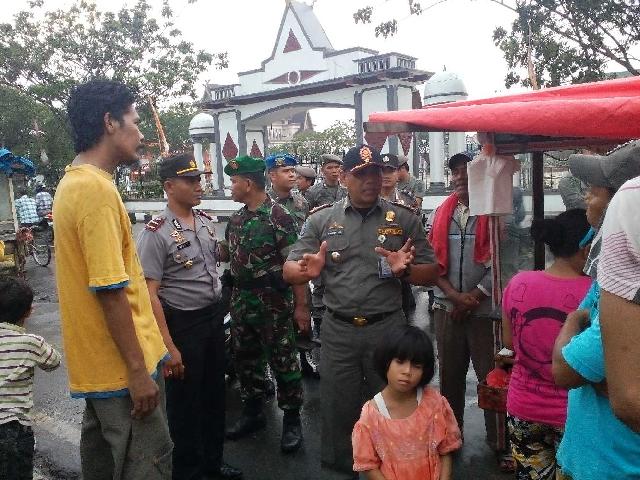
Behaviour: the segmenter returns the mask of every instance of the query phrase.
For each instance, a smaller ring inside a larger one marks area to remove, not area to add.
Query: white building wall
[[[246,134],[247,155],[249,155],[254,141],[256,142],[261,151],[264,157],[265,151],[263,139],[262,131],[247,131]]]

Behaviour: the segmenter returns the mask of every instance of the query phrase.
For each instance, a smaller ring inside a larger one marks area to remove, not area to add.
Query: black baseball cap
[[[393,168],[397,170],[399,167],[399,158],[396,154],[386,153],[381,155],[383,165],[381,166],[386,167]]]
[[[461,153],[457,153],[450,157],[448,161],[448,165],[449,169],[452,169],[460,163],[466,163],[470,162],[473,158],[472,158],[471,154],[470,154],[466,152],[459,152]]]
[[[384,166],[379,152],[369,145],[364,144],[351,148],[345,155],[343,159],[343,171],[355,172],[368,167],[380,167]]]
[[[192,153],[181,153],[163,159],[159,168],[159,175],[163,180],[171,178],[184,177],[192,177],[201,175],[205,173],[199,169]]]

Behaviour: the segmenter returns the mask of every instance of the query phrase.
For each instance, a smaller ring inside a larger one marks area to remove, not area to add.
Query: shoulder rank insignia
[[[310,210],[309,215],[313,214],[319,211],[329,207],[333,205],[332,203],[328,203],[326,204],[320,205]]]
[[[195,212],[199,215],[211,221],[216,221],[216,219],[215,218],[204,211],[200,209],[195,209]]]
[[[156,231],[162,226],[165,221],[165,217],[156,217],[150,221],[145,225],[145,229],[148,230],[152,231]]]
[[[413,214],[417,213],[417,208],[415,208],[409,205],[404,204],[399,201],[390,201],[393,205],[401,207],[413,213]]]

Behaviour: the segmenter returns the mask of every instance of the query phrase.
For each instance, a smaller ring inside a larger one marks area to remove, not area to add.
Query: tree
[[[608,63],[616,64],[630,75],[640,75],[640,61],[633,53],[640,43],[640,6],[638,0],[486,0],[512,10],[516,17],[509,31],[499,26],[495,29],[493,35],[494,42],[502,51],[510,69],[504,81],[507,87],[517,84],[528,86],[555,86],[566,83],[579,83],[605,78],[605,69]],[[396,18],[379,23],[375,29],[376,36],[389,37],[399,32]],[[427,10],[450,0],[436,0],[425,7],[412,0],[408,0],[408,15],[421,15]],[[354,12],[354,22],[371,23],[374,11],[370,5]],[[528,74],[522,74],[523,68]]]
[[[178,152],[186,150],[190,148],[191,144],[189,132],[189,123],[193,117],[198,111],[194,104],[183,102],[178,102],[167,107],[158,109],[158,114],[171,152]],[[161,153],[158,143],[158,134],[156,126],[152,116],[148,102],[141,102],[137,108],[141,118],[140,128],[147,142],[151,143],[150,150],[153,156],[157,156]]]
[[[275,152],[280,151],[289,152],[308,162],[317,161],[320,155],[327,153],[341,154],[356,144],[355,125],[354,121],[351,120],[346,122],[342,121],[337,121],[332,124],[322,132],[306,131],[296,133],[290,142],[269,149]]]
[[[20,125],[13,133],[6,129],[2,135],[12,135],[23,140],[0,138],[6,144],[36,141],[27,134],[36,120],[43,133],[37,139],[45,147],[50,158],[62,155],[67,163],[72,152],[47,143],[46,139],[63,136],[63,143],[71,144],[64,113],[65,104],[72,87],[91,78],[108,78],[122,81],[131,87],[138,95],[140,107],[149,96],[160,105],[166,105],[176,98],[185,97],[195,98],[195,85],[200,74],[214,61],[218,69],[227,67],[227,53],[212,54],[195,48],[183,39],[180,30],[175,27],[169,0],[163,0],[160,19],[153,17],[150,0],[137,0],[134,6],[121,8],[117,13],[100,11],[91,1],[78,0],[69,9],[46,11],[43,0],[30,0],[28,9],[16,14],[12,23],[0,24],[3,34],[0,38],[0,86],[12,93],[13,106],[2,110],[2,115],[12,116],[13,126]],[[141,108],[142,122],[149,124],[151,120],[147,109]],[[166,120],[171,124],[175,117],[172,112]],[[176,145],[184,143],[184,139],[175,137]]]
[[[38,173],[44,175],[46,184],[50,186],[57,184],[64,167],[73,156],[73,146],[69,137],[66,124],[57,116],[52,114],[50,110],[17,90],[0,86],[0,143],[0,147],[8,148],[15,154],[28,157],[36,163]],[[41,157],[43,150],[47,155],[48,161],[44,164]]]
[[[507,86],[518,84],[529,86],[531,82],[528,76],[522,77],[517,71],[519,67],[527,67],[529,61],[527,51],[531,51],[531,60],[535,68],[535,75],[539,84],[545,86],[555,86],[567,83],[581,83],[605,78],[605,70],[608,63],[613,63],[632,75],[640,75],[640,61],[631,53],[640,42],[640,9],[637,1],[603,0],[534,0],[527,3],[522,2],[517,5],[517,17],[514,21],[509,32],[500,27],[496,28],[493,35],[494,42],[502,50],[510,70],[505,80]]]
[[[79,82],[98,77],[121,80],[131,87],[143,98],[149,95],[158,100],[188,95],[195,98],[194,86],[199,74],[214,61],[214,55],[201,50],[195,50],[192,44],[183,40],[181,32],[174,26],[172,13],[168,0],[164,0],[161,21],[152,17],[149,0],[140,0],[131,8],[124,7],[117,13],[99,11],[93,2],[81,0],[65,10],[43,11],[44,0],[31,0],[29,9],[15,15],[13,24],[0,24],[4,34],[0,37],[0,85],[13,87],[52,109],[56,113],[60,113],[72,87]],[[215,54],[218,67],[227,66],[226,53]]]

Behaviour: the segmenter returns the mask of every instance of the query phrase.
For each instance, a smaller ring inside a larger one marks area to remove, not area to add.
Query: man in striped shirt
[[[0,279],[0,479],[33,480],[34,435],[31,426],[30,412],[33,406],[33,385],[34,371],[36,366],[46,371],[55,370],[60,364],[60,354],[41,337],[33,334],[27,334],[24,327],[25,322],[32,312],[33,291],[25,282],[14,278]]]

